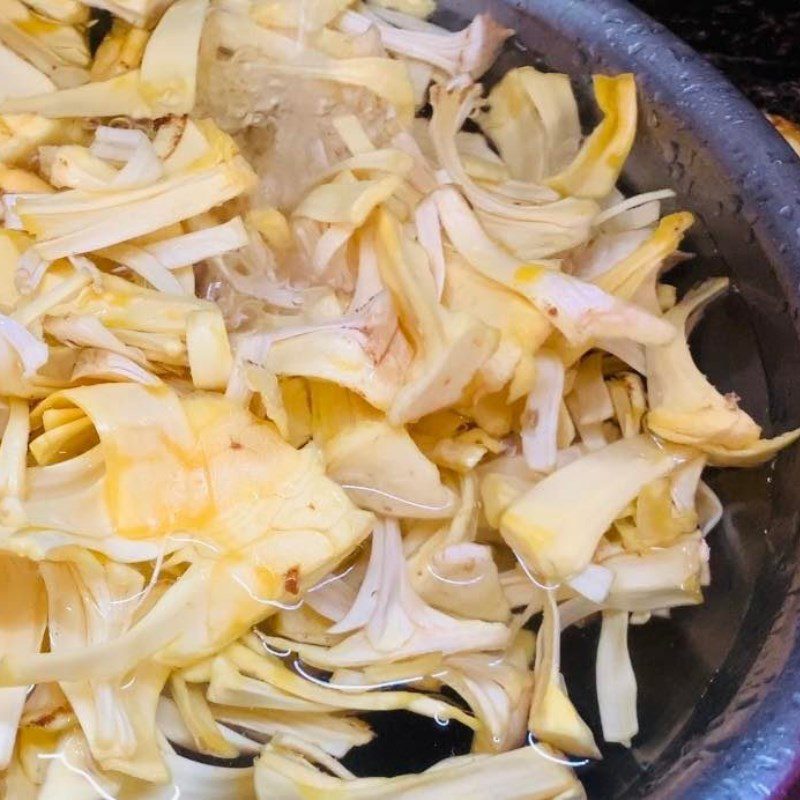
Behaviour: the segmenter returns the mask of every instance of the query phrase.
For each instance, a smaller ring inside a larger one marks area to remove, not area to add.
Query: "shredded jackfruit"
[[[694,218],[687,212],[661,214],[670,189],[626,197],[615,187],[636,136],[636,89],[633,75],[594,75],[600,123],[584,137],[570,77],[525,66],[511,70],[486,93],[479,83],[512,33],[484,13],[456,32],[433,23],[434,0],[96,0],[113,18],[98,48],[89,48],[90,10],[82,0],[0,0],[0,794],[19,800],[190,798],[195,799],[496,797],[500,800],[578,800],[586,796],[566,757],[599,758],[602,740],[630,746],[639,729],[629,625],[701,601],[710,577],[708,536],[724,512],[702,469],[763,463],[800,436],[797,430],[767,439],[733,393],[721,395],[692,359],[687,338],[701,309],[728,286],[717,278],[680,297],[661,274],[686,257],[678,249]],[[379,738],[363,714],[399,711],[462,727],[472,736],[470,749],[418,774],[386,778],[353,775],[340,759]],[[600,618],[595,675],[600,720],[593,731],[571,700],[561,669],[561,629]]]

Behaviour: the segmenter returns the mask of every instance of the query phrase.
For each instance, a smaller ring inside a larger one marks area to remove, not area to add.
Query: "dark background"
[[[800,123],[800,0],[633,0],[633,4],[653,16],[707,57],[747,94],[757,106],[767,112],[784,116]]]

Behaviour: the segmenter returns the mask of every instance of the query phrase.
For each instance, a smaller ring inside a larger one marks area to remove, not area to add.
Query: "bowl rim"
[[[741,213],[748,221],[766,264],[778,283],[796,339],[800,344],[800,159],[765,117],[717,68],[661,24],[625,0],[500,0],[506,23],[530,17],[583,50],[587,72],[599,65],[617,72],[630,71],[636,75],[640,93],[673,110],[689,126],[705,156],[737,190],[743,200]],[[728,707],[735,706],[742,687],[758,686],[757,703],[721,713],[732,723],[733,731],[708,731],[698,738],[703,754],[682,753],[665,775],[668,779],[651,788],[653,800],[688,798],[699,800],[762,797],[785,800],[800,796],[800,571],[795,566],[787,581],[787,589],[764,644]],[[794,519],[794,550],[798,552],[797,523]]]

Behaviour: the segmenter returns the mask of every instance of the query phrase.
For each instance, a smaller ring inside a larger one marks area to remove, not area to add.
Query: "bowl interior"
[[[791,488],[800,476],[800,460],[790,451],[770,465],[750,470],[710,470],[705,477],[725,505],[724,518],[710,536],[712,582],[702,606],[674,611],[670,619],[657,619],[631,630],[631,651],[639,687],[640,732],[630,750],[614,745],[603,747],[603,761],[580,769],[591,798],[712,797],[706,793],[687,793],[685,781],[734,735],[747,709],[760,699],[751,668],[769,642],[770,629],[781,607],[797,563],[797,498]],[[682,290],[713,274],[732,278],[733,291],[712,306],[692,336],[692,347],[699,364],[719,390],[739,394],[742,405],[769,433],[782,431],[800,417],[800,363],[795,312],[758,237],[757,198],[743,196],[691,122],[691,114],[647,85],[647,72],[662,68],[663,61],[653,58],[649,69],[640,65],[640,133],[623,177],[623,188],[632,193],[668,187],[679,193],[663,210],[686,208],[695,212],[698,220],[684,247],[697,256],[673,271],[668,278]],[[594,71],[622,72],[623,63],[607,61],[602,26],[596,29],[596,39],[581,40],[547,25],[535,11],[547,7],[545,0],[514,4],[497,1],[443,0],[437,21],[457,30],[478,11],[486,10],[518,32],[486,80],[489,84],[515,65],[534,64],[572,74],[587,126],[594,123],[590,73]],[[456,726],[444,729],[429,721],[407,718],[390,723],[378,716],[372,721],[391,735],[354,753],[349,764],[361,774],[392,774],[423,769],[444,756],[465,751],[469,737]],[[572,698],[601,741],[595,694],[594,665],[598,625],[568,631],[563,640],[562,665]],[[713,797],[752,797],[733,788],[729,795],[713,793]],[[637,31],[631,30],[630,55],[635,54]]]

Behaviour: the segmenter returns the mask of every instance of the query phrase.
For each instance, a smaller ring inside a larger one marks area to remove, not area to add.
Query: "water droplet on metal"
[[[679,162],[674,162],[670,167],[670,175],[674,181],[678,182],[681,181],[685,174],[685,168],[683,164]]]

